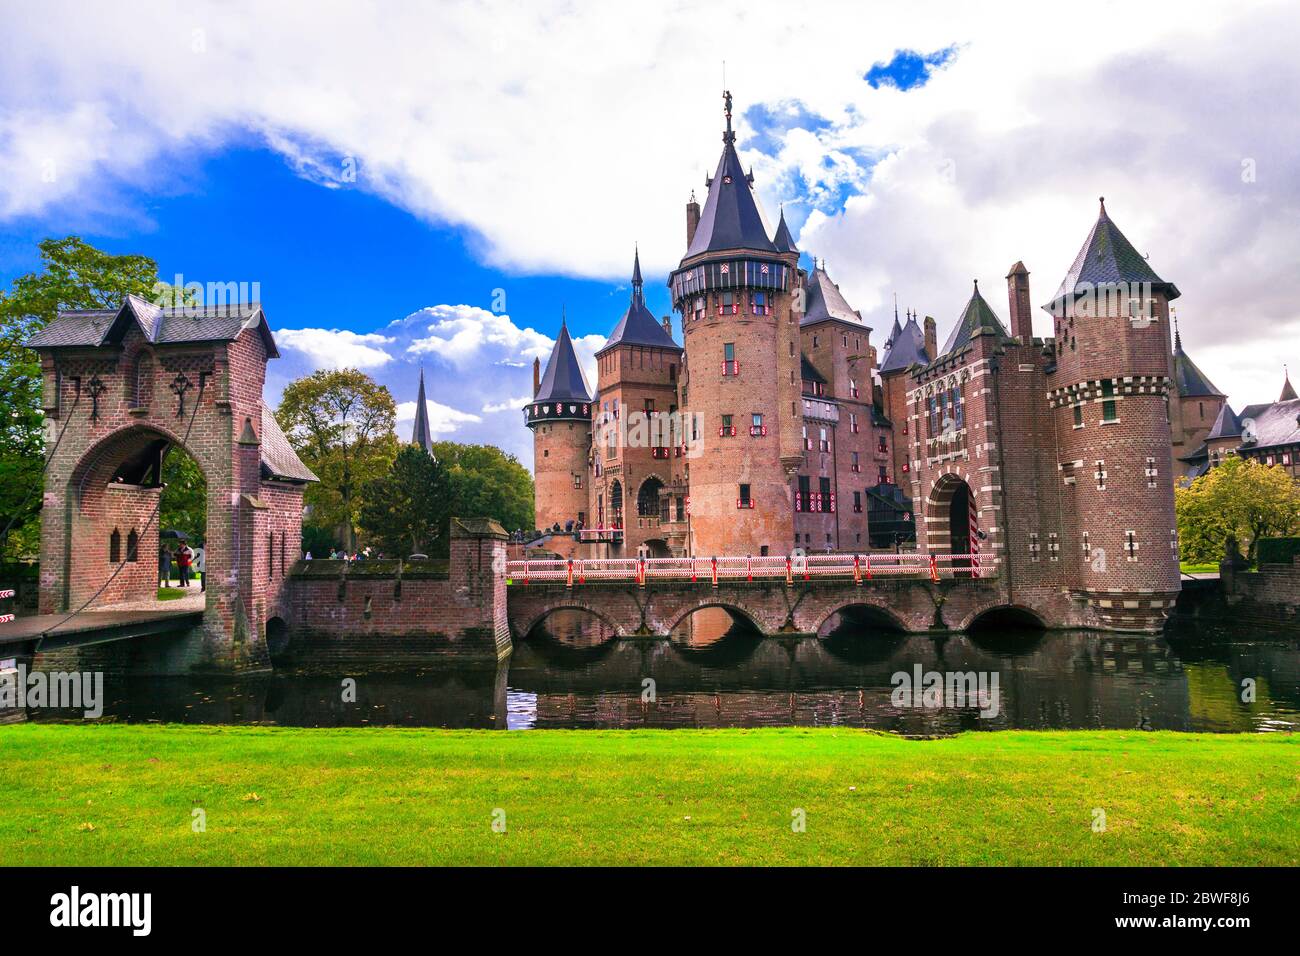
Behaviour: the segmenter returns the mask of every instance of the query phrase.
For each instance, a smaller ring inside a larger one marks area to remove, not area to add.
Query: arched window
[[[656,478],[652,477],[647,479],[641,484],[637,498],[637,512],[639,517],[654,517],[660,515],[660,492],[663,486],[662,482]]]
[[[109,562],[115,564],[119,562],[121,558],[121,536],[119,530],[115,529],[110,535],[109,550]]]
[[[138,545],[139,537],[137,531],[133,529],[128,533],[127,544],[127,562],[135,562],[138,560]]]

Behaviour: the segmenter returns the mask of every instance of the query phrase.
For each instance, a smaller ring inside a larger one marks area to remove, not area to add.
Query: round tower
[[[707,180],[708,195],[702,211],[692,202],[687,208],[688,249],[669,281],[673,306],[682,315],[683,337],[690,372],[689,387],[683,390],[683,406],[693,418],[695,435],[686,464],[690,491],[690,548],[695,555],[785,554],[793,545],[793,506],[790,478],[802,459],[799,353],[797,253],[789,242],[778,246],[769,235],[752,188],[753,177],[741,168],[731,122],[731,94],[724,93],[726,127],[723,136],[723,150],[715,175]]]
[[[1102,200],[1100,215],[1054,299],[1043,308],[1053,316],[1056,348],[1055,386],[1049,394],[1061,449],[1060,459],[1072,500],[1080,560],[1078,586],[1102,625],[1116,629],[1157,630],[1172,605],[1180,586],[1170,450],[1173,356],[1169,322],[1169,302],[1180,295],[1176,286],[1161,279],[1110,220]]]
[[[543,375],[539,377],[536,364],[534,372],[534,398],[524,409],[525,424],[534,432],[535,521],[538,528],[545,529],[557,524],[563,529],[571,522],[587,523],[587,488],[588,460],[591,443],[592,398],[567,329],[567,323],[562,319],[561,329]]]

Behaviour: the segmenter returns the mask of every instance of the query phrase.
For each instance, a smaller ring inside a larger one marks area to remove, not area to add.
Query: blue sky
[[[275,402],[285,381],[320,367],[355,363],[392,389],[407,430],[419,364],[427,369],[434,426],[442,437],[498,443],[531,464],[531,443],[516,411],[529,397],[532,357],[548,355],[563,307],[586,365],[626,306],[633,245],[639,245],[651,309],[668,313],[665,279],[684,251],[684,205],[692,190],[701,198],[720,151],[722,60],[735,103],[740,152],[772,226],[782,205],[807,263],[817,256],[881,343],[895,302],[936,318],[945,337],[978,276],[995,311],[1006,319],[1005,298],[996,294],[1011,262],[1025,261],[1038,302],[1057,285],[1096,216],[1096,196],[1159,274],[1179,284],[1183,341],[1201,369],[1239,404],[1268,399],[1300,335],[1300,279],[1293,262],[1300,208],[1300,133],[1275,118],[1300,112],[1300,68],[1286,40],[1300,29],[1300,13],[1275,0],[1204,3],[1190,19],[1177,4],[1098,1],[1092,21],[1126,26],[1081,37],[1070,11],[1025,0],[992,19],[975,4],[944,0],[920,10],[884,2],[774,7],[786,32],[775,42],[762,1],[693,8],[689,26],[669,9],[640,10],[634,43],[618,5],[487,1],[465,6],[381,5],[365,0],[278,3],[140,0],[138,17],[66,0],[6,9],[0,29],[0,286],[34,267],[40,238],[76,234],[109,251],[143,253],[157,259],[163,278],[257,284],[284,357],[271,366],[267,398]],[[1052,55],[1053,41],[1069,36],[1069,56]]]

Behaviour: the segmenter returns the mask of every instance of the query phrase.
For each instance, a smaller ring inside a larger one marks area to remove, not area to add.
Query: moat
[[[1096,632],[999,630],[941,635],[906,635],[845,621],[823,638],[763,638],[726,619],[697,621],[694,630],[659,639],[613,640],[578,616],[554,615],[549,628],[518,644],[507,666],[495,669],[444,661],[401,672],[327,671],[300,661],[267,676],[234,681],[106,675],[104,720],[319,727],[386,726],[469,728],[621,728],[845,726],[919,736],[1002,729],[1126,729],[1248,733],[1300,730],[1300,641],[1290,634],[1269,636],[1251,628],[1172,628],[1161,638]],[[895,674],[977,673],[997,680],[990,716],[973,700],[921,707],[896,703]],[[57,712],[37,713],[34,720],[64,720]],[[1248,681],[1253,681],[1253,700],[1241,700]]]

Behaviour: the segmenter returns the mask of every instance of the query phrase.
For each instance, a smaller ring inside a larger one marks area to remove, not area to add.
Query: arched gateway
[[[265,622],[280,614],[287,571],[300,554],[303,484],[317,479],[296,456],[262,398],[267,359],[279,356],[262,309],[256,304],[167,310],[130,295],[119,310],[63,312],[28,344],[41,354],[47,454],[42,517],[40,601],[42,613],[66,613],[152,598],[158,583],[160,477],[163,459],[173,447],[190,454],[203,472],[207,482],[206,603],[202,628],[188,639],[176,668],[226,670],[267,665]]]

